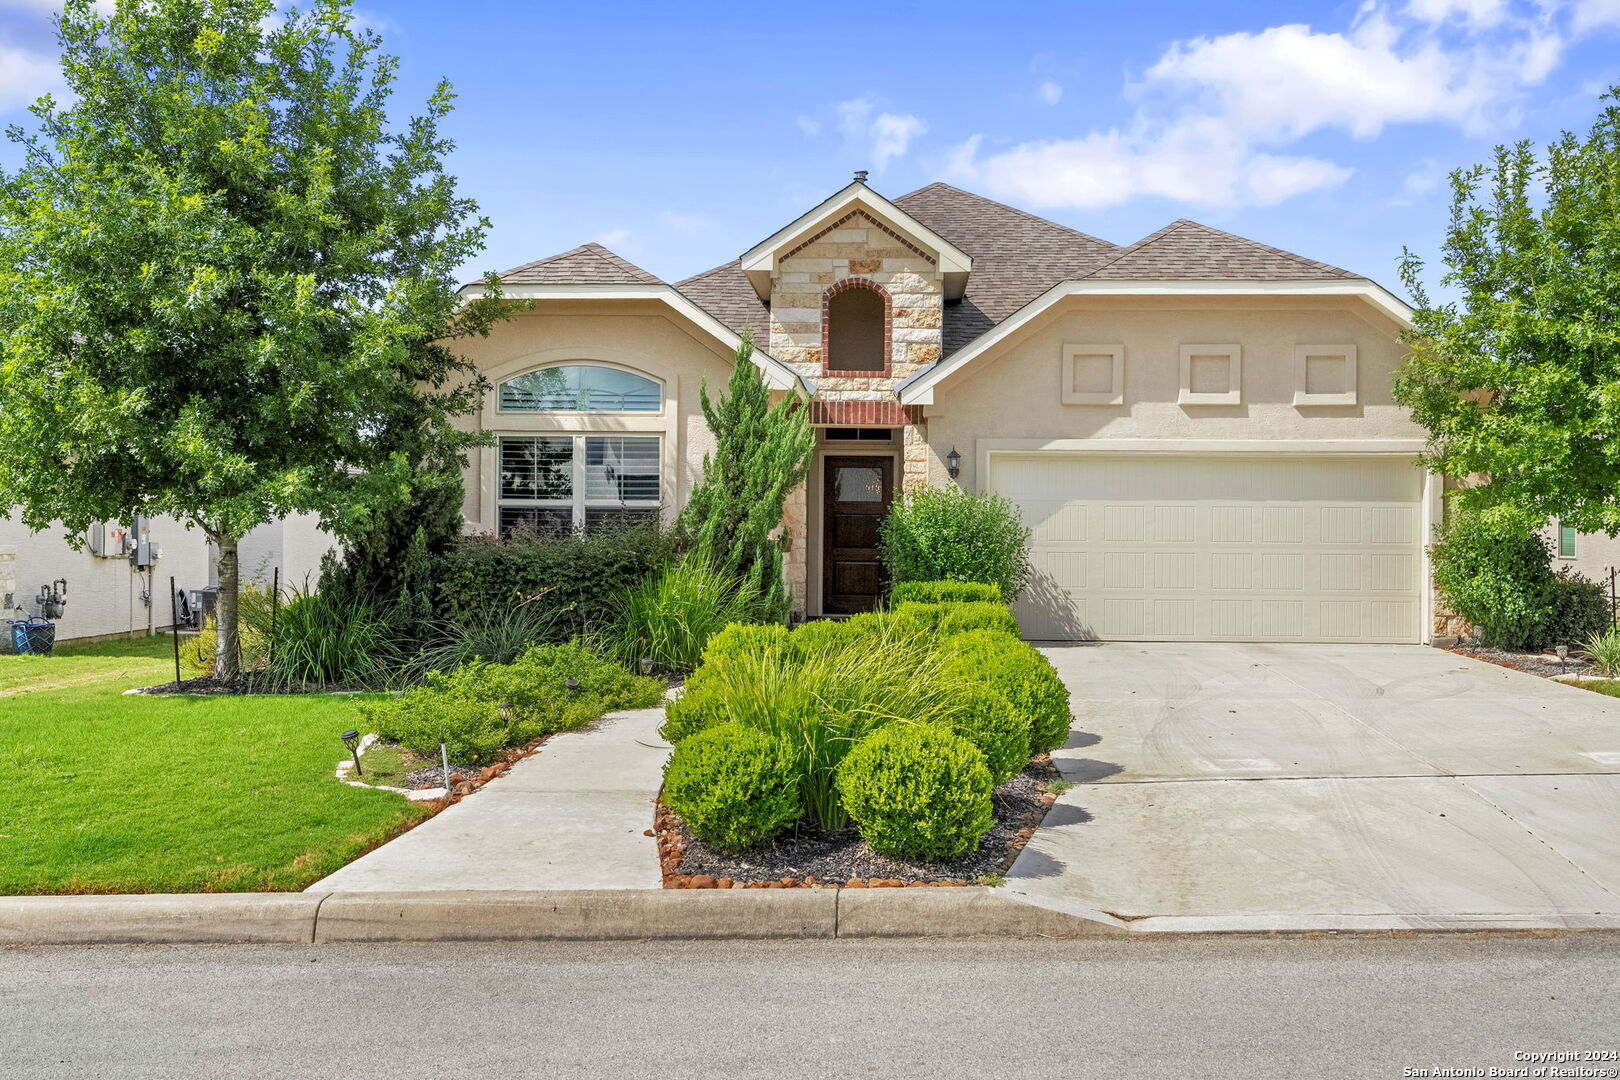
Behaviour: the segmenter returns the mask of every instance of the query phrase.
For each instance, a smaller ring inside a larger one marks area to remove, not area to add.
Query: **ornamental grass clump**
[[[664,768],[663,799],[700,839],[722,850],[738,850],[759,844],[783,831],[802,815],[790,751],[779,739],[738,723],[725,723],[702,731],[679,744]]]
[[[626,665],[635,666],[643,659],[650,659],[662,671],[688,671],[697,665],[710,638],[732,623],[750,623],[761,616],[762,606],[756,581],[719,568],[702,557],[692,556],[623,590],[612,602],[608,627],[598,640],[604,649]]]
[[[1611,678],[1620,677],[1620,628],[1612,628],[1594,635],[1587,640],[1583,648],[1587,657],[1601,675]]]
[[[845,808],[874,852],[893,858],[931,860],[959,856],[973,849],[994,823],[991,794],[995,784],[980,752],[964,738],[928,725],[894,724],[868,737],[846,755],[837,771],[837,789]]]

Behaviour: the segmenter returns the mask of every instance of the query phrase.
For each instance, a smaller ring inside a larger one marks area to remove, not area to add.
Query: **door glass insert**
[[[879,503],[883,497],[883,472],[881,468],[866,466],[841,466],[836,469],[835,482],[835,499],[840,502]]]

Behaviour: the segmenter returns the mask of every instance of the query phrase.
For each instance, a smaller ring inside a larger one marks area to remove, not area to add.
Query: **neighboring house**
[[[741,333],[752,331],[758,365],[772,388],[806,395],[818,442],[812,473],[787,506],[787,576],[805,616],[867,610],[883,588],[875,541],[882,509],[902,491],[951,482],[1008,496],[1032,527],[1036,580],[1016,609],[1027,637],[1421,643],[1434,632],[1424,544],[1439,510],[1439,484],[1415,464],[1424,436],[1390,395],[1408,306],[1365,277],[1183,220],[1124,248],[940,183],[890,201],[857,180],[731,262],[670,285],[593,243],[502,274],[506,294],[536,303],[467,350],[494,387],[477,422],[497,439],[470,464],[464,513],[471,531],[592,525],[639,513],[673,515],[689,495],[712,443],[698,406],[699,386],[722,387]]]
[[[1603,534],[1581,534],[1555,520],[1543,534],[1552,555],[1553,570],[1569,569],[1603,585],[1607,591],[1611,584],[1611,571],[1616,572],[1616,590],[1620,592],[1620,539]]]
[[[187,597],[218,583],[215,551],[202,532],[167,517],[146,520],[144,536],[133,523],[108,522],[90,531],[77,551],[59,526],[35,533],[13,519],[0,518],[0,620],[51,615],[59,641],[118,637],[169,629],[173,624],[169,582],[173,576],[176,590]],[[268,587],[278,566],[284,589],[313,587],[322,556],[334,544],[312,515],[296,515],[251,530],[240,542],[242,578]],[[42,589],[52,598],[65,594],[65,603],[58,608],[40,604]],[[10,634],[0,634],[0,652],[10,651]]]

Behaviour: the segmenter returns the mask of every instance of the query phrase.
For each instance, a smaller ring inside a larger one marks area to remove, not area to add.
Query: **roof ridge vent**
[[[866,184],[868,176],[868,170],[855,170],[853,182],[857,183]]]

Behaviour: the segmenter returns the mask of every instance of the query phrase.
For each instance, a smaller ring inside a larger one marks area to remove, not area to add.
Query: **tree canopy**
[[[1464,485],[1451,496],[1466,511],[1533,530],[1554,517],[1583,532],[1620,532],[1620,101],[1613,90],[1587,136],[1566,135],[1539,155],[1526,143],[1498,148],[1493,162],[1453,173],[1451,212],[1443,246],[1445,288],[1458,292],[1458,299],[1432,303],[1420,281],[1425,264],[1408,250],[1402,275],[1418,306],[1410,341],[1414,353],[1396,380],[1396,397],[1429,432],[1428,466]]]
[[[416,492],[424,463],[437,474],[453,471],[479,435],[457,430],[454,419],[479,407],[484,387],[444,340],[486,330],[504,308],[494,287],[487,300],[461,306],[454,272],[481,249],[488,223],[444,169],[452,144],[438,131],[454,96],[441,82],[420,115],[391,126],[387,112],[397,67],[375,34],[356,28],[348,0],[315,0],[310,8],[279,13],[273,0],[119,0],[105,17],[90,0],[68,0],[56,27],[69,99],[37,102],[35,130],[9,130],[25,156],[17,172],[0,175],[0,501],[36,530],[58,520],[72,532],[135,513],[172,515],[201,527],[220,549],[220,674],[234,665],[236,542],[248,529],[291,512],[312,512],[341,539],[364,537]]]

